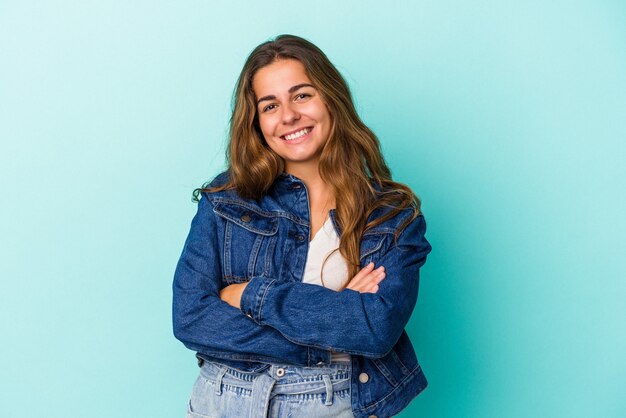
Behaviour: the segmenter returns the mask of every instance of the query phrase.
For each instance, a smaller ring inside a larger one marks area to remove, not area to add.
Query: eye
[[[300,93],[294,98],[297,100],[303,100],[308,98],[311,97],[311,94],[305,93]]]
[[[268,105],[262,108],[262,112],[265,112],[273,110],[276,106],[275,104],[272,104]]]

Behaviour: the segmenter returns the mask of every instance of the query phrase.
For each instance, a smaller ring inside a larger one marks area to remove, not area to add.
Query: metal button
[[[279,377],[280,377],[284,376],[285,372],[286,371],[282,368],[278,368],[276,371],[276,375]]]
[[[369,381],[369,377],[367,373],[361,373],[359,376],[359,381],[362,383],[367,383]]]
[[[252,315],[249,313],[247,313],[246,316],[252,319]]]
[[[244,222],[250,222],[251,218],[249,215],[245,214],[246,215],[242,215],[240,219]]]
[[[296,184],[292,187],[295,189],[300,189],[301,187],[301,185],[300,184]]]
[[[326,364],[322,361],[319,362],[315,365],[319,366],[323,366]]]
[[[302,235],[297,235],[296,238],[299,241],[304,241],[304,236]]]
[[[371,415],[367,418],[377,418],[377,416],[375,415]]]

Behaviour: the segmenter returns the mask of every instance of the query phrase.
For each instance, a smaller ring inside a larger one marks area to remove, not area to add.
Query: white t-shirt
[[[347,262],[338,250],[339,246],[340,240],[335,230],[330,217],[329,217],[310,242],[303,278],[303,282],[325,286],[336,291],[341,291],[349,282]],[[332,353],[331,362],[341,362],[350,361],[350,355],[343,353]]]

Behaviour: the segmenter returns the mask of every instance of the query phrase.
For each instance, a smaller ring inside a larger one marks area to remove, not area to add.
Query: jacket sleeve
[[[361,293],[348,289],[338,292],[317,285],[298,282],[281,282],[266,278],[255,277],[246,286],[241,299],[241,310],[259,324],[273,327],[291,341],[336,351],[376,358],[385,356],[398,340],[410,317],[417,299],[420,267],[424,264],[431,247],[424,236],[426,225],[421,215],[408,224],[395,242],[391,233],[387,237],[392,243],[386,253],[382,255],[377,264],[385,267],[386,277],[380,284],[378,293]]]
[[[256,323],[219,298],[219,292],[221,288],[221,268],[214,212],[208,199],[203,195],[200,201],[174,275],[173,286],[173,333],[187,348],[218,358],[246,361],[287,362],[298,365],[309,366],[322,362],[330,363],[330,352],[290,341],[276,329]]]

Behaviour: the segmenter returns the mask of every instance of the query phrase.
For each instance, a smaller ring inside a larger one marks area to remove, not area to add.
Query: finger
[[[385,273],[370,274],[365,278],[355,285],[348,287],[349,289],[357,291],[361,293],[375,293],[378,288],[378,284],[385,278]]]
[[[376,283],[381,280],[380,276],[385,274],[383,269],[380,268],[373,271],[362,277],[353,279],[348,285],[347,287],[355,290],[357,289],[365,289],[373,283]]]
[[[386,274],[387,273],[383,272],[377,276],[374,281],[375,281],[376,284],[378,284],[383,280],[386,278]]]
[[[375,293],[379,290],[379,286],[378,285],[374,285],[369,287],[365,289],[363,289],[359,292],[361,293]]]
[[[361,279],[371,273],[374,269],[374,264],[375,263],[371,262],[364,267],[354,276],[352,280],[357,280]]]
[[[371,277],[362,287],[362,289],[368,292],[377,292],[371,290],[374,288],[378,289],[378,285],[385,279],[386,275],[384,272],[383,272]]]
[[[370,263],[367,265],[358,272],[350,281],[348,285],[348,286],[352,286],[356,285],[363,279],[369,275],[372,271],[374,267],[374,263]]]
[[[370,273],[365,277],[361,280],[364,282],[367,282],[378,281],[382,275],[383,278],[386,274],[383,268],[378,268]]]

